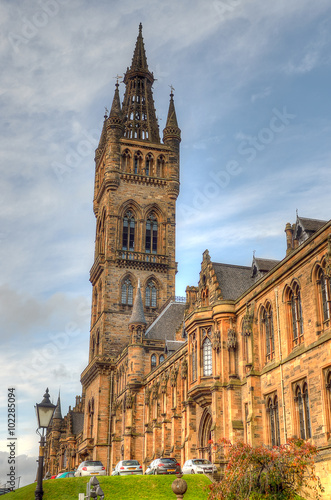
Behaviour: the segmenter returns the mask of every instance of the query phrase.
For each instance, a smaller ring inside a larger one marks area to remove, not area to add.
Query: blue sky
[[[182,130],[181,157],[181,191],[177,205],[177,295],[185,295],[185,286],[197,284],[203,250],[208,248],[213,261],[250,266],[254,249],[258,257],[281,259],[285,256],[285,223],[295,221],[296,208],[301,216],[328,220],[330,216],[331,108],[330,94],[331,32],[331,6],[329,0],[300,0],[269,2],[262,0],[162,0],[135,0],[89,2],[85,0],[44,0],[27,2],[3,0],[0,5],[1,32],[0,39],[1,76],[0,81],[1,144],[0,277],[1,386],[0,397],[1,422],[6,422],[6,387],[16,387],[18,402],[18,453],[22,455],[22,482],[34,481],[37,447],[36,424],[33,405],[40,401],[47,385],[55,401],[60,388],[64,413],[80,391],[79,376],[87,362],[91,289],[88,272],[93,262],[95,223],[92,208],[94,173],[94,152],[103,121],[104,109],[111,106],[116,74],[122,75],[130,64],[137,35],[139,22],[143,22],[143,33],[149,66],[157,79],[154,85],[154,99],[161,130],[165,127],[171,84],[175,89],[175,103],[179,125]],[[0,428],[0,483],[6,470],[6,429]]]

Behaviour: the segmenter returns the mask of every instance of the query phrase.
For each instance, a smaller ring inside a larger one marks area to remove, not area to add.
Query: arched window
[[[130,172],[131,154],[129,150],[127,149],[123,152],[122,157],[122,171],[126,172]]]
[[[262,336],[264,337],[265,347],[265,353],[266,363],[274,359],[275,352],[274,343],[274,338],[273,317],[271,303],[267,303],[265,307],[262,308],[261,312],[261,316]]]
[[[156,360],[156,355],[154,354],[152,354],[151,359],[151,369],[154,369],[156,366],[157,358]]]
[[[325,381],[326,394],[327,410],[326,420],[327,426],[327,430],[330,434],[331,428],[331,367],[329,367],[324,371]]]
[[[157,158],[157,171],[156,173],[157,177],[164,177],[164,171],[165,159],[163,155],[162,155]]]
[[[295,394],[295,401],[297,409],[298,421],[299,427],[300,437],[305,440],[311,438],[311,428],[310,413],[309,404],[308,387],[306,382],[296,385]]]
[[[269,417],[269,423],[270,441],[272,446],[279,446],[280,444],[279,418],[278,404],[278,400],[277,395],[273,397],[269,397],[267,404],[267,410]]]
[[[191,368],[192,382],[196,380],[197,378],[197,347],[196,336],[195,332],[194,332],[191,337]]]
[[[142,158],[142,154],[138,151],[134,156],[134,162],[133,167],[134,165],[134,174],[140,174],[141,172],[141,166]]]
[[[151,253],[156,254],[157,252],[158,233],[158,229],[157,220],[155,215],[153,211],[148,217],[146,223],[145,247],[145,252],[147,253]]]
[[[123,219],[123,223],[122,244],[122,250],[125,250],[134,251],[135,229],[135,220],[133,215],[131,211],[127,211]]]
[[[206,288],[201,291],[201,306],[204,307],[209,305],[209,292],[208,288]]]
[[[288,315],[289,327],[290,335],[292,343],[292,347],[294,347],[301,344],[304,340],[303,333],[303,320],[302,315],[301,296],[299,284],[295,281],[291,288],[288,286],[287,293]]]
[[[316,277],[318,278],[316,280],[318,287],[320,311],[321,321],[328,321],[331,316],[331,306],[330,283],[330,279],[326,276],[323,267],[319,266]]]
[[[212,345],[210,340],[207,336],[203,342],[203,375],[206,376],[211,376],[212,374]]]
[[[129,278],[128,278],[123,282],[121,290],[121,303],[127,305],[133,305],[133,287],[131,282]]]
[[[159,363],[161,364],[165,359],[164,355],[162,353],[159,357]]]
[[[96,336],[96,344],[95,346],[96,350],[96,354],[99,354],[99,350],[100,338],[100,332],[98,328]]]
[[[152,175],[153,163],[153,158],[152,154],[148,153],[146,156],[145,161],[145,174],[148,176]]]
[[[154,282],[150,280],[147,284],[146,288],[145,297],[145,306],[148,307],[156,307],[157,305],[157,290]]]

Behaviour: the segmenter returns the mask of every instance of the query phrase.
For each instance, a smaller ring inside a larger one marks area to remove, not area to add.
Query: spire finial
[[[173,97],[174,95],[174,93],[172,93],[176,90],[175,89],[172,85],[171,83],[169,86],[171,90],[171,92],[170,96]]]
[[[140,21],[139,28],[139,35],[142,35],[142,24]]]

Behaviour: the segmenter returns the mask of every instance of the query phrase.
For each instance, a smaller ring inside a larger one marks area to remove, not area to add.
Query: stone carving
[[[145,391],[145,405],[149,405],[150,403],[151,390],[150,387],[147,387]]]
[[[188,364],[186,358],[184,358],[181,365],[181,375],[183,379],[186,379],[188,374]]]
[[[246,304],[246,311],[245,315],[243,319],[242,330],[243,335],[248,336],[252,335],[253,330],[254,310],[254,304],[250,305]]]
[[[162,393],[166,393],[167,389],[167,385],[169,377],[169,373],[167,372],[165,373],[163,373],[161,377],[161,391]]]
[[[228,330],[228,334],[227,345],[228,350],[232,349],[236,349],[237,345],[237,340],[235,331],[233,328],[229,328]]]
[[[171,371],[170,380],[171,386],[175,386],[177,382],[177,379],[179,368],[177,364]]]
[[[158,398],[158,394],[160,383],[159,381],[156,381],[153,385],[151,394],[152,398],[152,399],[156,399]]]
[[[220,351],[222,346],[221,345],[221,335],[219,330],[216,330],[213,335],[212,338],[212,348],[217,352],[219,352]]]
[[[127,409],[131,409],[133,406],[135,397],[133,393],[129,390],[126,395],[126,407]]]

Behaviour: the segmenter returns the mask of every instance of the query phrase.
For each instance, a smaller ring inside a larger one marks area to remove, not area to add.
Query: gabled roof
[[[300,217],[298,217],[297,220],[297,224],[300,223],[304,230],[312,234],[316,232],[327,223],[327,221],[316,219],[312,219]]]
[[[156,319],[149,327],[146,331],[145,337],[150,339],[169,340],[175,340],[176,336],[176,332],[180,326],[183,321],[186,304],[183,302],[170,302],[168,305],[160,314]]]
[[[251,267],[226,264],[213,262],[212,264],[216,274],[221,291],[221,296],[223,300],[234,300],[244,293],[248,288],[254,284],[254,280],[252,276],[252,271]]]
[[[167,354],[171,354],[179,349],[182,345],[186,343],[185,341],[180,341],[166,340],[165,347],[165,351]]]
[[[266,274],[277,265],[280,261],[276,260],[269,259],[265,259],[257,258],[254,255],[252,263],[252,276],[255,280],[256,281]]]
[[[325,225],[328,222],[323,220],[305,218],[297,216],[295,227],[294,238],[298,241],[299,245],[305,241],[311,236]]]

